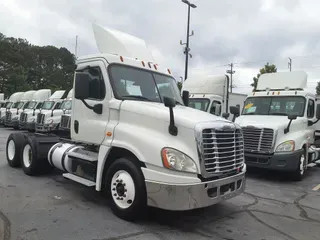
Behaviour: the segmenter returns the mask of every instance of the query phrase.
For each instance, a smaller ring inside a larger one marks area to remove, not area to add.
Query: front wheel
[[[307,163],[305,155],[305,151],[302,153],[301,153],[298,163],[298,165],[296,169],[293,174],[293,180],[297,181],[301,181],[303,178],[305,174],[305,172],[307,168]]]
[[[143,175],[141,170],[134,162],[129,159],[125,158],[118,158],[115,162],[111,164],[106,174],[106,188],[108,195],[111,199],[111,208],[114,214],[120,218],[129,221],[133,221],[141,218],[144,214],[147,207],[147,197],[145,184]]]

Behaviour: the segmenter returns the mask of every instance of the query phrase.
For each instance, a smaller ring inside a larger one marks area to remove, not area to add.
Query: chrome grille
[[[71,120],[70,116],[66,115],[63,115],[61,116],[61,120],[60,124],[61,128],[68,128],[69,130],[70,126],[70,120]]]
[[[44,123],[45,115],[46,114],[41,114],[40,112],[37,116],[37,122],[35,123],[42,124]]]
[[[223,129],[207,128],[202,130],[202,160],[204,165],[204,169],[208,175],[217,175],[226,174],[236,170],[241,167],[244,162],[244,147],[242,131],[240,129],[230,128],[225,130]]]
[[[266,128],[265,128],[243,127],[244,143],[245,151],[270,152],[271,152],[273,147],[274,131],[273,129],[267,128]]]
[[[6,121],[10,121],[12,116],[12,112],[11,111],[7,111],[6,114]]]
[[[21,112],[19,121],[22,122],[27,122],[27,114],[26,113],[22,113]]]

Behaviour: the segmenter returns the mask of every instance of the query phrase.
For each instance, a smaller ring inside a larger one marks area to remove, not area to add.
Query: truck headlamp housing
[[[190,157],[183,153],[175,149],[171,148],[163,148],[161,152],[162,162],[163,162],[163,166],[168,169],[186,172],[197,173],[197,167],[195,163]]]
[[[295,142],[292,140],[288,140],[290,141],[286,141],[278,145],[276,149],[276,152],[289,152],[294,151],[295,147]]]

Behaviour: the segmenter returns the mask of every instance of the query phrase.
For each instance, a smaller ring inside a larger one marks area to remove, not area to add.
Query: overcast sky
[[[193,57],[190,61],[189,70],[189,76],[199,76],[209,74],[217,75],[224,74],[228,63],[234,62],[235,72],[234,77],[235,91],[248,93],[252,88],[248,86],[258,71],[267,61],[276,64],[279,71],[288,71],[288,57],[292,57],[292,70],[306,70],[309,76],[309,87],[313,92],[320,75],[320,19],[319,14],[320,0],[192,0],[198,7],[191,10],[191,29],[196,34],[190,38],[190,46]],[[132,34],[145,40],[153,52],[156,62],[173,70],[177,78],[184,75],[184,61],[183,48],[179,44],[180,39],[185,41],[186,35],[187,6],[178,0],[53,0],[0,0],[0,32],[8,36],[25,38],[33,44],[42,45],[54,45],[58,47],[67,47],[73,54],[75,50],[75,36],[79,35],[78,55],[98,53],[95,43],[91,26],[93,22]]]

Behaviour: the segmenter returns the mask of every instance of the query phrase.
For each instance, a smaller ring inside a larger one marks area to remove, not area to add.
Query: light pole
[[[185,65],[185,76],[184,81],[188,80],[187,79],[188,71],[188,62],[189,54],[190,56],[191,57],[193,56],[190,54],[189,53],[190,49],[189,48],[189,37],[192,36],[193,36],[194,33],[193,30],[191,36],[189,33],[190,23],[190,9],[192,8],[196,8],[197,6],[195,4],[191,3],[187,0],[180,0],[184,3],[188,5],[188,13],[187,30],[187,36],[186,43],[182,43],[182,41],[180,41],[181,46],[182,45],[186,45],[184,52],[185,56],[186,54]]]

